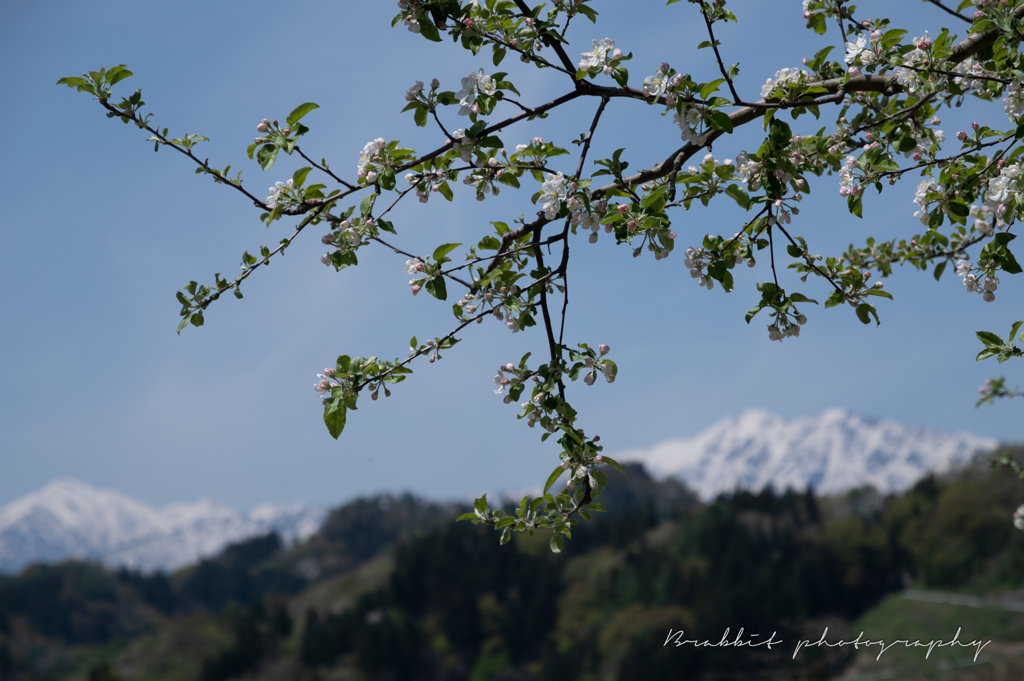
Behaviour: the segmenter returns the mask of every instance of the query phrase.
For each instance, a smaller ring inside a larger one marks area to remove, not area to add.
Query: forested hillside
[[[579,525],[561,556],[547,551],[547,536],[517,535],[511,544],[499,547],[494,531],[452,521],[463,509],[402,496],[362,499],[332,511],[318,534],[302,545],[286,548],[274,533],[232,546],[218,556],[170,575],[115,571],[82,562],[33,566],[19,575],[0,578],[0,679],[186,680],[269,679],[826,679],[839,676],[852,660],[853,650],[809,648],[791,660],[792,644],[799,638],[818,638],[827,625],[838,640],[890,595],[909,586],[983,594],[1024,588],[1024,537],[1006,519],[1024,489],[1012,475],[982,463],[948,478],[927,478],[902,495],[884,497],[866,488],[839,497],[819,498],[807,492],[735,493],[704,505],[678,483],[653,481],[638,465],[615,477],[600,502],[610,510],[598,521]],[[688,638],[719,640],[726,628],[786,641],[779,649],[663,646],[668,630],[685,629]],[[1024,613],[1015,613],[1000,631],[1024,642]],[[992,662],[989,675],[969,678],[1004,678]]]

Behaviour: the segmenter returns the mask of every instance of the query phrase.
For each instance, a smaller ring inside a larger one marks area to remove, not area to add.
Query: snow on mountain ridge
[[[721,420],[691,438],[675,439],[659,443],[648,449],[626,451],[618,459],[644,462],[654,473],[674,476],[684,481],[705,500],[740,487],[757,491],[772,483],[779,490],[790,487],[802,490],[809,485],[819,493],[831,494],[869,483],[884,492],[895,492],[910,486],[929,471],[945,472],[968,461],[977,451],[995,448],[997,441],[965,433],[943,433],[886,420],[869,419],[842,409],[829,409],[817,417],[798,418],[789,421],[759,409],[752,409],[734,417]]]
[[[229,543],[273,530],[278,532],[287,540],[304,540],[316,531],[325,514],[322,509],[309,509],[298,505],[287,507],[263,505],[246,514],[208,500],[172,504],[158,510],[114,491],[96,489],[73,479],[58,479],[0,509],[0,571],[16,571],[33,562],[53,562],[72,557],[84,558],[147,570],[171,570],[217,552]]]

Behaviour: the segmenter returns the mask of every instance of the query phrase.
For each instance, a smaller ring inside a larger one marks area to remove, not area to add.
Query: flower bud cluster
[[[417,186],[415,193],[420,203],[427,203],[432,192],[436,192],[441,190],[441,184],[447,180],[447,174],[443,171],[438,171],[419,173],[408,173],[404,178],[409,184]]]
[[[521,304],[519,297],[520,288],[514,284],[510,287],[502,286],[497,290],[499,295],[495,296],[492,291],[485,291],[475,296],[468,295],[464,298],[467,302],[479,299],[492,306],[494,316],[498,319],[504,321],[507,327],[514,333],[518,333],[522,327],[522,322],[530,307],[529,304]]]
[[[958,260],[955,274],[963,278],[963,284],[968,292],[981,294],[985,302],[993,302],[995,298],[995,293],[1001,281],[994,275],[994,263],[989,263],[985,266],[972,266],[967,260]]]
[[[334,246],[337,253],[343,255],[354,251],[369,242],[368,239],[378,235],[373,219],[352,218],[343,220],[337,223],[335,230],[323,236],[321,242],[325,245]],[[321,262],[325,265],[330,265],[335,262],[331,253],[325,253],[321,258]]]
[[[582,362],[574,365],[572,369],[567,371],[574,380],[578,377],[579,373],[584,373],[584,383],[589,386],[594,384],[598,375],[602,375],[608,383],[613,383],[617,375],[617,366],[613,360],[603,358],[610,352],[609,345],[601,344],[597,347],[597,352],[585,345],[579,346],[584,352],[572,353],[571,358]]]
[[[727,244],[727,250],[723,251],[692,247],[687,248],[684,266],[688,268],[691,278],[698,279],[699,286],[706,287],[709,291],[714,289],[714,280],[709,274],[705,274],[704,269],[715,262],[724,261],[730,269],[746,262],[747,266],[753,268],[757,262],[751,255],[754,245],[748,234],[738,232]]]
[[[413,0],[399,0],[397,4],[404,16],[402,21],[410,32],[417,33],[421,33],[421,27],[415,15],[415,11],[420,3]]]
[[[789,313],[773,309],[772,314],[774,318],[774,322],[767,327],[770,341],[781,341],[786,338],[791,337],[799,337],[801,326],[807,323],[807,319],[804,315],[793,312],[791,321]]]

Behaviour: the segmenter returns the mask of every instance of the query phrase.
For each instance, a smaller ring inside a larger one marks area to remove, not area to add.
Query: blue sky
[[[7,133],[2,178],[11,198],[3,213],[0,276],[6,293],[0,359],[0,505],[63,475],[159,504],[205,496],[243,508],[264,502],[334,503],[375,491],[409,489],[431,497],[465,497],[479,491],[523,488],[543,481],[558,455],[491,393],[495,367],[545,345],[540,331],[512,335],[499,323],[473,326],[439,365],[420,364],[389,400],[364,401],[338,443],[327,436],[312,383],[337,354],[405,356],[409,337],[444,335],[453,324],[449,304],[409,294],[403,258],[378,247],[361,251],[361,266],[338,273],[319,265],[319,233],[307,231],[282,259],[250,278],[242,301],[226,298],[210,308],[205,327],[175,335],[178,290],[191,279],[210,282],[215,271],[233,275],[241,254],[291,234],[284,219],[268,230],[242,197],[193,173],[193,166],[168,149],[156,155],[139,130],[108,119],[88,96],[53,84],[58,78],[125,62],[136,75],[117,86],[126,95],[139,87],[158,125],[211,137],[199,152],[219,168],[232,163],[256,194],[304,164],[286,157],[265,174],[243,153],[262,117],[283,119],[299,102],[317,101],[303,148],[351,176],[362,145],[379,135],[425,151],[444,141],[434,129],[418,129],[401,109],[411,82],[438,77],[451,90],[470,69],[493,69],[487,54],[476,58],[449,43],[435,45],[390,24],[394,2],[135,3],[111,1],[12,4],[0,29],[4,93],[0,119]],[[608,343],[621,371],[615,385],[574,386],[570,393],[588,431],[600,433],[610,453],[697,433],[710,422],[756,406],[791,418],[841,406],[867,415],[1018,441],[1024,438],[1018,404],[974,409],[977,385],[1003,368],[1014,382],[1022,375],[1018,366],[974,362],[976,329],[1005,333],[1024,303],[1019,278],[1006,276],[993,305],[967,293],[950,271],[941,282],[907,269],[886,283],[897,300],[881,304],[882,327],[863,327],[848,309],[813,310],[800,338],[770,344],[763,323],[745,324],[742,315],[759,299],[752,285],[771,276],[765,267],[740,272],[734,293],[699,288],[683,267],[681,253],[658,263],[648,256],[636,260],[606,237],[591,247],[581,235],[574,244],[567,342]],[[688,3],[594,1],[600,23],[573,22],[571,55],[587,49],[592,38],[611,37],[635,58],[628,66],[637,84],[663,61],[706,81],[717,74],[698,16]],[[741,23],[718,30],[727,62],[740,62],[739,90],[754,97],[767,76],[839,38],[804,30],[799,2],[730,2]],[[822,178],[795,224],[816,252],[834,253],[869,236],[909,236],[921,227],[913,217],[913,180],[866,201],[863,221],[847,215],[834,178]],[[469,194],[396,208],[397,243],[415,253],[449,241],[476,242],[494,221],[532,213],[530,189],[476,203]],[[595,138],[592,160],[624,146],[632,167],[649,167],[679,145],[679,129],[642,102],[615,101]],[[501,135],[509,148],[536,135],[565,145],[588,126],[596,102],[584,101]],[[677,216],[678,245],[697,244],[706,232],[734,233],[744,214],[725,199]],[[915,35],[949,25],[948,17],[925,3],[863,3],[864,17],[895,9],[894,23]],[[561,79],[508,59],[502,66],[530,104],[562,94]],[[972,120],[1005,128],[1001,107],[968,107],[940,114],[949,139]],[[719,159],[759,146],[756,124],[715,145]],[[822,300],[826,285],[812,282],[798,289]],[[783,287],[799,283],[785,272]]]

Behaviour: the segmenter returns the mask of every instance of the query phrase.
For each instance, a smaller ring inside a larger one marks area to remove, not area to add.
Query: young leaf
[[[549,476],[546,482],[542,493],[546,493],[551,487],[565,471],[561,466],[558,466]]]
[[[346,418],[346,407],[342,399],[338,398],[332,398],[325,407],[324,420],[330,434],[334,439],[338,439],[345,426]]]
[[[293,126],[302,118],[312,110],[319,108],[319,104],[308,102],[297,106],[288,116],[286,120],[289,127]]]
[[[462,245],[461,243],[446,243],[436,248],[432,256],[435,261],[439,261],[456,248]]]

